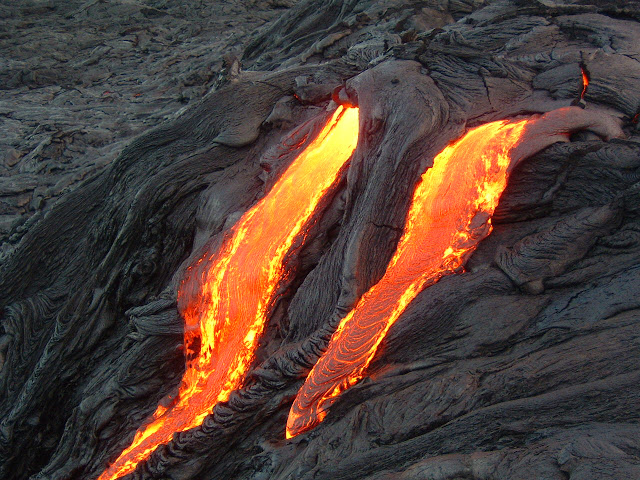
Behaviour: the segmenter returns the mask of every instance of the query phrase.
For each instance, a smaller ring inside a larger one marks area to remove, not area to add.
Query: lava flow
[[[188,360],[177,398],[170,407],[158,406],[150,421],[136,432],[132,443],[98,479],[112,480],[131,472],[160,445],[168,442],[174,434],[200,425],[218,402],[226,401],[233,390],[241,387],[266,322],[269,306],[284,273],[283,260],[295,240],[302,232],[324,194],[330,189],[355,148],[358,140],[359,119],[357,109],[340,107],[318,136],[293,162],[267,195],[241,217],[231,230],[219,252],[204,257],[197,263],[212,262],[198,280],[199,290],[196,295],[179,292],[180,309],[185,321],[185,348]]]
[[[414,194],[402,237],[382,279],[365,293],[354,308],[343,318],[331,339],[327,349],[312,369],[292,405],[287,422],[286,437],[290,438],[311,428],[323,420],[329,407],[341,393],[359,381],[388,330],[408,305],[423,288],[436,282],[443,276],[460,269],[467,257],[491,230],[490,218],[506,185],[511,162],[510,151],[518,144],[528,120],[523,120],[516,123],[505,121],[494,122],[475,128],[435,157],[433,167],[425,172]]]
[[[583,87],[581,92],[580,99],[583,100],[587,90],[589,83],[589,75],[587,71],[585,66],[582,65],[580,66],[581,70]]]

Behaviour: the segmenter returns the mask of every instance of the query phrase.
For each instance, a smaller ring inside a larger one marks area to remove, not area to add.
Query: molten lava
[[[283,259],[311,218],[319,202],[335,181],[357,145],[359,124],[358,109],[340,107],[318,136],[293,162],[267,195],[241,217],[231,230],[219,252],[202,257],[197,264],[210,263],[206,269],[196,269],[203,274],[197,281],[201,288],[196,295],[184,293],[182,287],[179,296],[179,306],[185,321],[185,349],[187,353],[187,366],[177,397],[170,407],[158,406],[150,421],[136,432],[132,443],[101,476],[99,480],[115,479],[132,471],[160,445],[168,442],[174,434],[200,425],[216,404],[227,400],[232,391],[241,387],[266,322],[269,307],[284,273]]]
[[[433,167],[425,172],[414,194],[403,235],[382,279],[362,296],[354,309],[343,318],[332,337],[327,349],[312,369],[294,401],[288,417],[286,435],[289,439],[311,428],[323,420],[330,406],[340,394],[360,380],[386,333],[407,306],[424,287],[433,284],[443,276],[460,269],[467,257],[491,230],[490,218],[506,185],[511,160],[510,151],[520,141],[527,119],[516,123],[504,121],[493,122],[474,129],[436,156]]]
[[[582,80],[583,86],[580,98],[583,101],[589,84],[589,75],[586,69],[582,64],[581,66]]]

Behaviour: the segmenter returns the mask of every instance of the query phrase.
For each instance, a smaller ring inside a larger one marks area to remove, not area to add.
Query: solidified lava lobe
[[[187,364],[177,398],[169,408],[160,404],[147,424],[138,429],[131,445],[105,470],[98,480],[115,479],[131,472],[160,445],[168,442],[174,434],[200,425],[218,402],[226,401],[233,390],[241,387],[267,319],[269,305],[284,274],[283,259],[313,214],[320,200],[336,180],[357,145],[359,125],[358,108],[339,108],[317,138],[297,157],[267,195],[241,217],[231,230],[219,252],[205,255],[197,264],[205,262],[211,266],[195,269],[203,275],[196,280],[199,288],[196,294],[181,287],[179,294],[179,307],[185,320],[185,349],[187,353]]]
[[[433,167],[424,173],[413,197],[403,235],[382,279],[361,297],[355,308],[344,317],[332,337],[327,349],[312,369],[292,405],[287,422],[286,437],[290,438],[312,428],[324,419],[328,409],[340,394],[360,380],[387,331],[414,298],[424,287],[434,283],[440,278],[461,268],[466,258],[491,231],[490,218],[507,183],[507,176],[511,162],[510,151],[519,143],[528,120],[518,122],[498,121],[475,128],[436,156]]]

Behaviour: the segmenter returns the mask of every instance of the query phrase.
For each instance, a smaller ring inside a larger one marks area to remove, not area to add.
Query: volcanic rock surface
[[[7,479],[95,479],[130,443],[137,428],[178,385],[184,369],[183,322],[177,309],[177,292],[187,267],[207,252],[214,252],[235,220],[265,194],[305,144],[286,143],[302,125],[309,141],[330,115],[336,101],[358,104],[361,122],[359,144],[339,184],[319,209],[303,244],[286,258],[288,271],[244,387],[216,407],[200,427],[177,434],[169,444],[160,447],[128,478],[215,479],[623,479],[640,478],[640,167],[640,2],[477,0],[422,1],[320,0],[221,3],[61,1],[35,1],[0,8],[3,17],[0,115],[4,160],[0,182],[2,236],[0,370],[0,477]],[[467,262],[466,272],[447,276],[421,292],[389,331],[362,381],[343,394],[317,428],[286,441],[284,436],[288,410],[307,373],[324,350],[338,322],[368,288],[381,278],[399,240],[415,184],[440,150],[471,127],[495,120],[535,115],[580,103],[585,71],[584,118],[614,123],[625,135],[614,139],[581,116],[539,134],[548,137],[571,131],[571,142],[557,143],[523,160],[514,171],[493,218],[494,230]]]

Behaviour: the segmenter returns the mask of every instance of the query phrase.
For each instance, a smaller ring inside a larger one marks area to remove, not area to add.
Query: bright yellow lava
[[[388,330],[419,292],[445,275],[456,271],[481,240],[491,232],[490,218],[506,185],[510,150],[518,144],[528,120],[515,123],[504,121],[493,122],[474,129],[436,156],[433,167],[424,173],[413,197],[403,235],[382,279],[361,297],[355,308],[344,317],[332,337],[327,349],[310,372],[291,407],[287,424],[286,437],[290,438],[312,428],[323,420],[332,402],[345,390],[359,381]]]
[[[266,323],[269,306],[284,273],[283,266],[284,257],[313,214],[319,202],[335,181],[355,148],[358,140],[359,118],[357,109],[340,107],[318,136],[293,162],[267,195],[241,217],[232,229],[219,252],[202,257],[198,263],[206,262],[211,264],[197,281],[201,288],[196,295],[179,293],[179,303],[185,322],[185,350],[188,355],[186,370],[175,402],[169,407],[160,405],[147,424],[138,430],[131,445],[104,471],[99,480],[112,480],[130,473],[160,445],[169,442],[174,434],[200,425],[218,402],[226,401],[232,391],[241,387]]]

